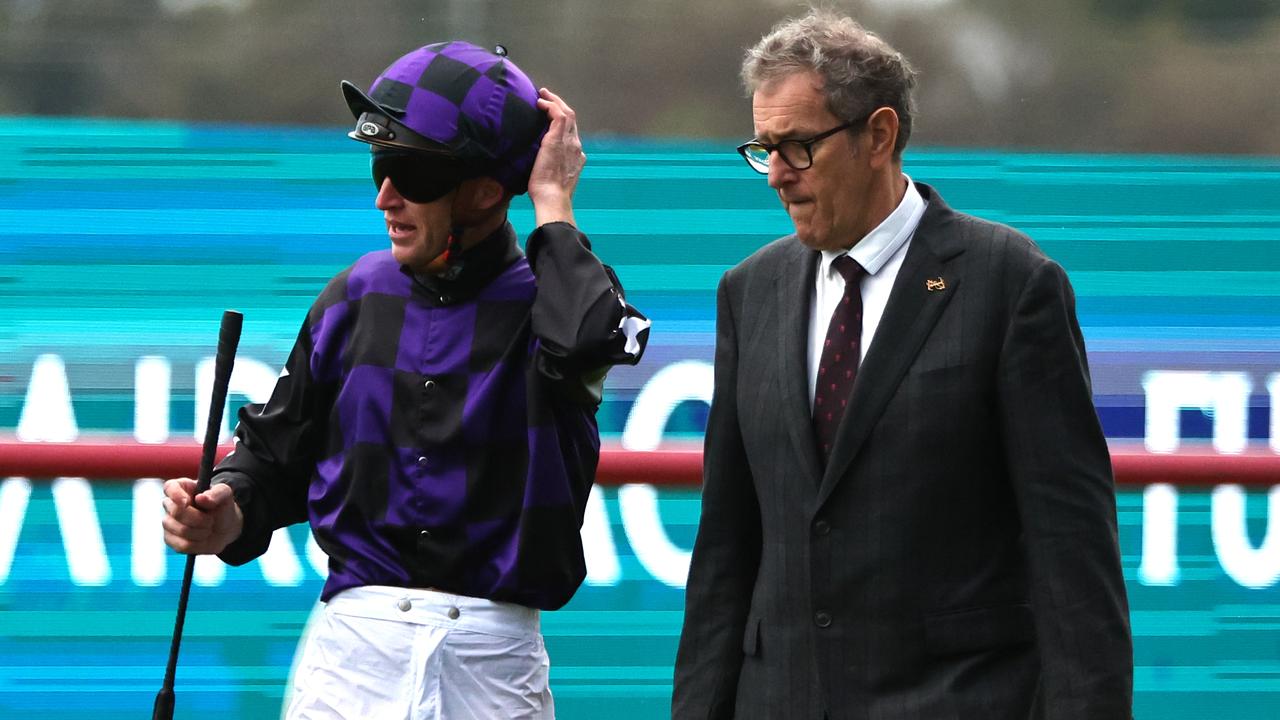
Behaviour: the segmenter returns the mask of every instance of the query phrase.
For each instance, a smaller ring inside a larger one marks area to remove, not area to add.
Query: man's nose
[[[381,210],[386,210],[403,205],[404,199],[395,188],[390,177],[384,177],[375,201],[375,206]]]
[[[792,182],[796,179],[798,171],[794,169],[781,158],[777,151],[770,152],[769,159],[768,183],[771,188],[777,189]]]

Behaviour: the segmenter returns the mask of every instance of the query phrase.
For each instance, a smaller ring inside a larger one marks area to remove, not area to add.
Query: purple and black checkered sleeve
[[[241,535],[218,556],[232,566],[245,564],[266,552],[274,529],[307,520],[307,491],[314,469],[317,451],[324,446],[325,424],[334,384],[319,381],[312,375],[311,364],[313,348],[312,324],[334,297],[342,296],[348,272],[333,279],[313,306],[301,329],[271,396],[266,404],[250,404],[240,409],[235,449],[215,467],[213,482],[231,485],[244,519]]]

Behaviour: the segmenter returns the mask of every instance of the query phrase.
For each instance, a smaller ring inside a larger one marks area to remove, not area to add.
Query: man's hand
[[[189,478],[169,479],[164,485],[164,496],[163,504],[166,514],[162,521],[165,543],[176,551],[187,554],[217,554],[238,537],[243,529],[243,515],[235,501],[231,487],[224,484],[215,484],[208,491],[195,495],[197,482]]]
[[[572,206],[572,196],[586,160],[578,134],[575,113],[560,97],[543,87],[539,92],[538,108],[548,114],[550,121],[549,129],[544,136],[529,179],[528,193],[535,210],[535,221],[537,226],[560,221],[575,224]]]

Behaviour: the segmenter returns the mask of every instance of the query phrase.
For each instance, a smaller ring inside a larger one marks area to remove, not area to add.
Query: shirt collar
[[[469,298],[477,294],[508,267],[524,255],[517,244],[514,227],[508,221],[479,243],[464,251],[457,260],[451,262],[444,274],[416,273],[402,265],[400,270],[414,278],[416,283],[435,294],[457,301]]]
[[[818,273],[825,277],[829,276],[834,258],[847,254],[859,263],[869,275],[875,275],[912,235],[917,227],[925,205],[923,198],[909,177],[904,174],[907,184],[903,199],[891,214],[849,250],[823,250]]]

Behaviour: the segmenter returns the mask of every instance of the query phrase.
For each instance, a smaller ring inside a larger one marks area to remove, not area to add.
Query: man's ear
[[[889,164],[893,159],[899,127],[899,119],[895,110],[889,107],[880,107],[867,119],[867,132],[870,144],[868,156],[871,166],[877,168]]]
[[[508,194],[504,186],[494,178],[483,176],[464,180],[460,185],[458,191],[462,203],[471,210],[482,213],[493,209],[507,199]]]

